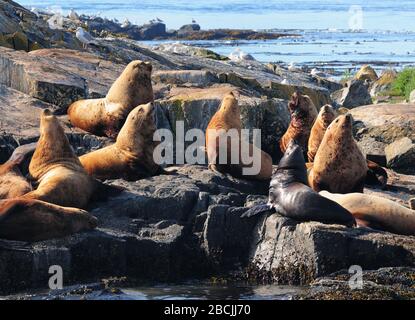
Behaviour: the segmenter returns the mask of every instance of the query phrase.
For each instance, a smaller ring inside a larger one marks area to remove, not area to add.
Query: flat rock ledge
[[[179,168],[175,174],[158,176],[134,182],[115,180],[107,183],[126,187],[124,192],[103,202],[94,203],[89,210],[99,219],[99,228],[93,231],[77,234],[65,238],[33,243],[0,240],[0,286],[2,295],[48,287],[50,265],[59,265],[63,268],[65,286],[76,283],[85,283],[111,277],[125,277],[136,280],[160,282],[208,278],[214,276],[268,283],[307,284],[316,279],[353,265],[359,265],[365,270],[385,267],[414,266],[415,256],[415,237],[402,236],[366,229],[349,229],[342,226],[321,224],[316,222],[300,223],[274,214],[241,220],[240,215],[246,211],[248,206],[265,201],[269,182],[252,182],[214,174],[204,166],[187,165]]]

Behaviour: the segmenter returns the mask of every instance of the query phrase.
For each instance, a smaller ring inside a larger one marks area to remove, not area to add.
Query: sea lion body
[[[209,122],[206,132],[206,148],[208,159],[209,169],[223,173],[228,173],[235,177],[258,180],[267,180],[271,178],[272,172],[272,159],[269,155],[252,144],[248,144],[248,149],[251,155],[253,155],[253,149],[260,157],[260,169],[257,174],[249,175],[244,175],[243,168],[252,168],[252,163],[245,164],[242,160],[241,131],[240,109],[238,102],[233,93],[230,93],[225,96],[218,110]],[[227,163],[220,163],[220,148],[226,148]],[[232,148],[237,147],[235,154],[238,156],[238,161],[233,164],[232,157]],[[226,136],[232,131],[236,134],[227,139]]]
[[[148,62],[144,62],[137,60],[129,63],[123,72],[113,84],[107,94],[105,98],[95,99],[80,100],[70,105],[68,109],[68,115],[72,125],[99,136],[105,135],[111,137],[116,137],[130,111],[139,105],[152,102],[154,98],[151,80],[152,65]]]
[[[152,102],[138,107],[131,111],[114,144],[87,154],[80,157],[80,161],[88,174],[101,180],[122,178],[126,180],[135,180],[154,175],[162,171],[161,167],[154,162],[153,155],[154,149],[157,145],[157,142],[153,141],[153,135],[156,130],[155,115],[155,108]]]
[[[376,196],[358,193],[340,194],[333,194],[322,190],[321,195],[338,203],[352,213],[356,220],[358,225],[405,235],[415,235],[415,211],[405,207],[395,202],[388,199]]]
[[[44,110],[41,115],[40,136],[37,146],[29,166],[29,173],[31,177],[37,184],[37,188],[23,196],[23,198],[40,200],[61,206],[68,207],[85,208],[91,197],[95,187],[95,183],[92,178],[88,176],[78,158],[74,153],[64,132],[57,118],[51,114],[50,110]]]
[[[318,149],[324,136],[326,130],[333,120],[336,118],[337,114],[331,105],[324,105],[320,110],[318,115],[312,127],[310,135],[308,142],[308,150],[307,154],[309,162],[313,162]]]
[[[319,221],[325,223],[332,223],[353,226],[355,223],[353,216],[344,208],[335,202],[323,197],[311,189],[307,184],[307,173],[302,149],[299,145],[292,141],[287,147],[285,153],[278,166],[278,168],[271,181],[269,193],[269,202],[264,206],[254,207],[245,212],[243,217],[249,217],[265,211],[273,210],[282,215],[300,221]]]
[[[17,198],[19,199],[0,200],[0,238],[11,240],[24,241],[37,241],[66,236],[76,232],[94,229],[97,225],[97,219],[84,210],[73,208],[66,208],[49,203],[37,200]]]
[[[341,115],[334,120],[329,126],[326,131],[316,154],[313,165],[309,173],[309,185],[316,191],[326,190],[333,193],[340,193],[363,192],[364,185],[368,169],[366,160],[354,139],[352,133],[352,119],[350,115]]]
[[[22,163],[26,161],[29,156],[33,153],[36,147],[36,143],[20,146],[16,148],[9,160],[5,163],[0,166],[0,199],[5,199],[18,197],[32,191],[32,187],[28,180],[24,177],[19,167]]]
[[[287,147],[291,140],[295,140],[303,149],[306,153],[307,144],[310,136],[311,129],[318,114],[315,106],[312,101],[308,96],[295,92],[292,96],[288,106],[291,116],[291,120],[289,126],[287,130],[281,139],[279,144],[281,149],[282,153],[285,153]]]

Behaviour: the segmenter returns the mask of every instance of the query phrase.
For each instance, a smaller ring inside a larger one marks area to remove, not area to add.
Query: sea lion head
[[[336,117],[336,112],[331,105],[327,104],[322,107],[321,108],[318,115],[318,121],[322,122],[321,123],[324,128],[327,128]]]
[[[297,141],[293,140],[291,140],[288,145],[283,157],[281,159],[278,166],[278,169],[292,169],[305,167],[305,160],[303,155],[303,151]]]
[[[156,124],[156,120],[155,109],[154,103],[148,103],[146,104],[140,105],[133,109],[128,116],[126,121],[119,134],[117,138],[117,145],[125,145],[130,146],[134,144],[141,143],[141,141],[148,141],[153,139],[153,135],[157,128]]]
[[[236,93],[232,92],[226,94],[223,99],[220,106],[219,111],[223,119],[229,127],[234,128],[240,128],[241,125],[240,120],[240,107],[238,101],[236,97]]]
[[[303,125],[312,124],[317,114],[316,109],[312,101],[308,95],[303,95],[298,92],[294,92],[288,105],[289,110],[291,115],[291,122],[294,127],[302,127]]]
[[[326,134],[334,140],[334,142],[340,142],[340,140],[345,139],[351,138],[353,137],[352,133],[353,119],[351,115],[349,114],[345,114],[347,115],[341,115],[336,118],[329,126],[327,129]]]

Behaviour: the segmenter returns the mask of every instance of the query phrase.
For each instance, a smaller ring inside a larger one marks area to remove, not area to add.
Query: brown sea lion
[[[253,207],[243,214],[242,217],[250,217],[260,213],[274,211],[286,217],[301,221],[318,221],[331,224],[341,224],[349,226],[353,226],[355,223],[354,219],[350,212],[335,202],[325,198],[314,191],[307,185],[307,173],[302,149],[295,141],[291,141],[288,145],[285,153],[278,166],[278,168],[271,181],[269,191],[269,199],[267,204]]]
[[[5,199],[18,197],[31,191],[32,187],[28,180],[23,176],[21,171],[20,166],[24,162],[32,155],[36,147],[36,142],[31,144],[23,145],[15,149],[12,155],[8,161],[0,166],[0,199]]]
[[[154,162],[153,155],[154,149],[159,142],[153,141],[153,136],[156,129],[155,116],[155,108],[152,102],[138,107],[131,111],[114,144],[109,146],[87,154],[80,157],[81,162],[88,174],[101,180],[122,178],[126,180],[136,180],[162,172],[161,167]]]
[[[58,120],[49,110],[43,110],[40,123],[40,137],[35,151],[29,166],[29,173],[31,178],[36,182],[37,186],[36,190],[30,192],[21,197],[28,199],[33,199],[40,200],[61,206],[68,207],[85,208],[87,205],[96,187],[95,182],[86,172],[78,158],[74,153],[65,134],[63,129]]]
[[[358,193],[342,194],[333,194],[323,190],[320,194],[321,195],[336,202],[343,207],[352,213],[358,225],[405,235],[415,235],[415,211],[405,207],[391,200],[376,196]]]
[[[326,190],[333,193],[340,193],[363,192],[364,185],[368,169],[366,160],[353,137],[352,132],[352,118],[350,114],[338,116],[330,125],[327,129],[320,146],[316,154],[313,165],[309,173],[309,185],[316,191]]]
[[[97,219],[85,211],[80,209],[63,207],[37,200],[17,198],[0,201],[0,238],[11,240],[24,241],[38,241],[66,236],[78,232],[94,229],[97,225]]]
[[[320,110],[311,130],[310,136],[308,142],[308,150],[307,154],[309,162],[313,162],[316,153],[323,139],[325,131],[334,119],[336,118],[337,114],[331,105],[324,105]]]
[[[82,100],[73,103],[68,109],[69,119],[73,125],[96,135],[105,135],[109,137],[116,137],[130,111],[139,105],[152,102],[154,98],[151,80],[152,65],[148,62],[144,62],[137,60],[129,63],[123,72],[113,84],[107,94],[106,98]]]
[[[241,144],[241,130],[240,107],[234,93],[229,93],[224,97],[218,110],[209,122],[206,132],[206,148],[208,159],[209,169],[222,173],[228,173],[235,177],[242,177],[247,179],[262,180],[267,180],[271,178],[272,172],[272,159],[269,155],[252,144],[247,143],[250,156],[251,155],[257,154],[260,158],[255,161],[244,163]],[[248,174],[244,173],[246,169],[250,169],[254,168],[255,164],[259,164],[257,173]],[[221,163],[220,155],[221,149],[226,151],[226,163]],[[232,150],[237,157],[236,161],[232,161]]]
[[[291,120],[289,126],[287,130],[281,139],[279,144],[281,149],[282,153],[285,153],[287,146],[291,140],[296,140],[305,153],[306,151],[307,145],[312,127],[316,118],[318,114],[315,106],[310,98],[297,92],[294,92],[288,105],[289,110],[291,115]]]

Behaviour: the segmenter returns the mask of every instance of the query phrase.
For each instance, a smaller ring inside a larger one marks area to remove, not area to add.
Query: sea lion
[[[139,105],[152,102],[154,98],[151,80],[152,65],[148,62],[144,62],[137,60],[129,63],[123,72],[113,84],[107,94],[105,98],[97,99],[80,100],[70,105],[68,109],[69,119],[73,125],[93,134],[101,136],[103,135],[115,138],[118,132],[121,128],[130,111]]]
[[[320,110],[316,119],[312,127],[310,135],[308,142],[308,150],[307,154],[309,162],[313,162],[316,153],[319,147],[324,136],[325,131],[334,119],[336,118],[337,114],[335,110],[334,110],[332,106],[327,104],[323,106]]]
[[[114,144],[109,146],[87,154],[80,157],[81,162],[88,174],[101,180],[122,178],[126,180],[135,180],[154,175],[163,171],[161,167],[154,162],[153,155],[154,148],[157,146],[158,142],[153,140],[153,136],[156,129],[155,107],[152,102],[137,107],[131,111]]]
[[[352,118],[350,114],[338,116],[329,126],[326,131],[320,146],[316,154],[313,165],[309,172],[308,182],[311,187],[316,191],[326,190],[333,193],[340,193],[363,192],[366,177],[368,169],[366,160],[353,137],[352,132]]]
[[[67,236],[73,233],[94,229],[97,225],[97,219],[84,210],[73,208],[68,208],[37,200],[18,198],[19,199],[0,200],[0,238],[11,240],[24,241],[38,241]]]
[[[46,109],[41,113],[40,130],[40,137],[35,151],[29,166],[29,172],[31,179],[35,181],[38,185],[36,189],[22,196],[23,198],[40,200],[61,206],[68,207],[85,208],[89,201],[96,186],[94,180],[88,175],[77,157],[74,153],[65,134],[63,129],[58,120],[50,111]]]
[[[310,98],[297,92],[294,92],[288,105],[289,110],[291,115],[291,120],[289,126],[287,130],[281,139],[279,144],[281,149],[282,153],[285,153],[287,146],[291,140],[296,140],[304,151],[306,151],[307,145],[312,127],[316,118],[318,114],[315,106]]]
[[[36,147],[36,143],[31,143],[33,144],[29,144],[17,147],[8,161],[0,166],[0,199],[5,199],[18,197],[32,191],[32,187],[28,180],[24,177],[19,167],[32,155]]]
[[[358,225],[405,235],[415,235],[415,211],[405,207],[391,200],[376,196],[358,193],[350,193],[345,195],[341,194],[333,194],[326,191],[321,191],[320,194],[328,199],[334,201],[352,213]]]
[[[307,163],[307,167],[311,169],[315,156],[322,141],[325,133],[328,127],[331,123],[336,117],[337,113],[331,105],[326,105],[321,108],[317,118],[313,125],[308,143],[308,152],[307,154],[309,163]],[[388,176],[386,170],[376,163],[372,161],[367,160],[368,171],[365,183],[371,185],[380,185],[383,189],[386,185]]]
[[[311,189],[307,184],[307,172],[302,148],[294,141],[292,141],[286,146],[286,151],[279,164],[278,168],[271,181],[269,191],[269,199],[267,204],[253,207],[243,214],[242,217],[250,217],[263,212],[270,211],[274,211],[286,217],[301,221],[318,221],[330,224],[341,224],[352,227],[355,223],[353,216],[344,208],[335,202],[323,197]]]
[[[234,93],[229,93],[224,97],[218,110],[211,119],[206,130],[206,148],[208,159],[208,166],[210,170],[224,174],[228,173],[235,177],[258,180],[270,180],[272,173],[272,159],[270,155],[258,148],[252,144],[248,144],[249,155],[260,154],[260,165],[258,174],[244,174],[244,168],[253,168],[253,162],[247,163],[243,163],[241,140],[241,130],[240,107]],[[220,152],[221,148],[226,148],[226,155],[227,153],[226,163],[220,163]],[[237,146],[236,153],[238,157],[237,161],[232,161],[232,151]],[[232,131],[235,135],[228,136]]]

